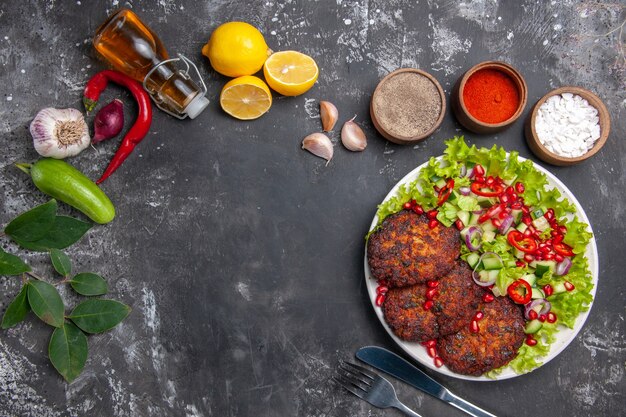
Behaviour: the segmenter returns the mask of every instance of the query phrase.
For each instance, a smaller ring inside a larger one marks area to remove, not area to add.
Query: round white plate
[[[493,378],[488,378],[484,376],[476,377],[463,375],[450,371],[445,365],[438,369],[434,364],[432,358],[428,356],[425,348],[419,343],[403,341],[394,334],[385,321],[380,307],[375,306],[377,282],[372,278],[367,260],[367,250],[365,256],[365,278],[370,300],[378,318],[391,337],[408,355],[421,364],[442,374],[466,380],[487,381],[493,381]],[[586,312],[581,313],[575,322],[575,327],[571,329],[561,326],[556,335],[556,341],[552,344],[548,355],[542,358],[542,364],[549,362],[567,347],[574,339],[586,321],[592,306],[593,301]],[[573,203],[576,209],[576,214],[579,220],[589,225],[589,231],[593,233],[590,223],[581,205],[567,187],[556,177],[538,164],[534,163],[534,167],[539,171],[546,174],[549,187],[557,188],[563,196]],[[589,266],[592,276],[593,288],[590,294],[595,297],[598,279],[598,257],[595,237],[592,237],[589,243],[585,254],[589,262]],[[410,172],[393,187],[382,202],[384,202],[395,196],[401,186],[416,180],[421,169],[428,165],[427,161]],[[494,380],[501,380],[519,376],[510,368],[505,368]],[[377,225],[379,216],[375,216],[370,227],[370,231]],[[519,157],[519,161],[525,161],[524,157]],[[441,160],[441,156],[437,159]]]

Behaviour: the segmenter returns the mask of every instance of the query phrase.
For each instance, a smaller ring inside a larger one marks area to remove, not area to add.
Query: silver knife
[[[412,386],[457,408],[474,417],[496,417],[496,416],[462,399],[451,392],[425,373],[404,359],[392,352],[380,347],[374,346],[360,348],[356,353],[356,357],[362,361]]]

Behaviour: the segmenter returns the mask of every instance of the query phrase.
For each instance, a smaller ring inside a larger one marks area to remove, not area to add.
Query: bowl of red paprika
[[[508,63],[497,61],[485,61],[474,66],[465,72],[455,85],[452,94],[451,100],[453,111],[458,121],[467,129],[473,132],[482,134],[493,133],[506,129],[520,117],[527,103],[527,86],[522,74]]]

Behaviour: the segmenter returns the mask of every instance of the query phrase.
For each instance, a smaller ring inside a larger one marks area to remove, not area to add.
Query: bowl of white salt
[[[535,155],[542,160],[548,163],[559,166],[573,165],[589,158],[597,153],[605,144],[610,132],[610,117],[607,109],[603,102],[592,92],[579,87],[568,86],[559,88],[551,91],[541,98],[534,106],[526,122],[525,129],[525,135],[529,146]]]

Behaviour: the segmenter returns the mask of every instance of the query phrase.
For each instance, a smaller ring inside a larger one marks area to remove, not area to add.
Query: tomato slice
[[[512,230],[512,231],[508,233],[507,238],[508,242],[514,247],[519,250],[525,253],[533,253],[537,248],[537,243],[533,238],[529,236],[527,237],[522,233],[516,230]]]

